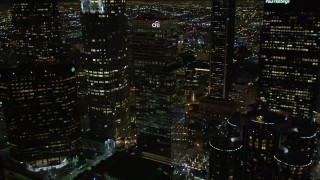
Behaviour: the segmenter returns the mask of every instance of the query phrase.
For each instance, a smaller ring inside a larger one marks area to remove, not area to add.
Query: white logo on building
[[[160,26],[160,22],[158,21],[154,21],[156,22],[152,23],[152,27],[155,28],[159,28]]]
[[[286,4],[290,3],[290,0],[266,0],[266,3],[273,3]]]

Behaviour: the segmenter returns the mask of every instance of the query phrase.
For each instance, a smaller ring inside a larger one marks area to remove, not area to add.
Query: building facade
[[[318,110],[319,104],[318,100],[319,88],[319,53],[320,49],[319,42],[319,22],[320,15],[319,11],[315,6],[313,1],[304,1],[292,0],[290,1],[282,1],[282,3],[274,3],[280,1],[266,1],[264,7],[264,13],[261,37],[260,56],[261,71],[260,78],[260,93],[259,95],[264,107],[272,111],[282,110],[289,111],[296,117],[309,117],[313,115],[313,111]]]
[[[227,180],[232,179],[241,179],[242,175],[242,172],[241,159],[243,148],[242,150],[243,144],[242,146],[241,138],[237,137],[216,137],[208,144],[210,144],[209,173],[209,179],[223,179]]]
[[[116,140],[125,136],[129,120],[129,102],[128,98],[129,94],[128,83],[128,65],[126,32],[127,24],[127,19],[125,13],[125,5],[124,1],[114,1],[110,0],[104,1],[100,0],[96,1],[89,1],[83,0],[81,3],[81,16],[82,28],[83,48],[85,68],[87,79],[87,91],[88,113],[90,132],[98,137],[108,139],[112,139]]]
[[[11,157],[14,161],[20,165],[24,165],[28,170],[36,172],[42,170],[47,170],[51,168],[60,168],[68,164],[68,162],[78,154],[80,138],[80,127],[75,76],[75,70],[77,69],[70,64],[62,64],[60,30],[59,20],[58,1],[54,0],[35,1],[21,0],[15,0],[11,2],[12,30],[12,41],[10,45],[14,47],[14,61],[5,63],[1,68],[0,72],[1,92],[0,97],[1,107],[6,126]]]
[[[60,61],[61,44],[60,33],[59,17],[58,4],[58,0],[31,1],[25,0],[14,0],[11,5],[12,23],[14,28],[13,33],[13,39],[15,46],[15,53],[18,57],[15,63],[51,63]],[[26,60],[30,61],[31,62],[26,62]]]
[[[212,18],[211,22],[212,34],[212,52],[210,61],[210,95],[217,97],[224,98],[226,97],[226,93],[229,89],[231,84],[231,66],[233,59],[234,34],[235,12],[235,1],[223,0],[212,0]]]
[[[177,20],[169,19],[162,15],[144,14],[137,17],[133,21],[134,34],[133,41],[133,58],[135,70],[136,114],[136,122],[139,133],[137,139],[138,146],[141,150],[144,157],[168,164],[172,164],[178,161],[183,154],[184,148],[183,144],[186,142],[185,136],[183,99],[184,95],[182,90],[183,86],[181,70],[182,65],[178,60],[177,35]]]
[[[271,179],[274,169],[273,160],[273,156],[275,151],[279,146],[280,127],[283,127],[287,122],[283,115],[267,111],[263,111],[255,111],[247,113],[247,117],[250,123],[248,128],[244,134],[246,135],[244,142],[245,147],[246,151],[244,155],[245,167],[244,177],[251,179]],[[266,168],[269,171],[265,171]]]
[[[59,168],[65,166],[78,152],[78,144],[80,141],[80,125],[77,98],[75,75],[72,71],[73,65],[58,64],[56,65],[41,65],[37,66],[31,65],[24,65],[5,67],[0,69],[0,94],[6,125],[11,156],[14,161],[25,166],[29,170],[35,172],[52,168]]]
[[[312,163],[310,156],[300,152],[292,152],[289,150],[284,148],[284,149],[279,150],[275,153],[274,158],[275,161],[278,167],[273,178],[276,179],[310,179],[310,171]]]

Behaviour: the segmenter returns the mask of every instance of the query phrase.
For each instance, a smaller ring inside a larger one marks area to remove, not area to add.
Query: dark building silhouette
[[[87,80],[87,91],[88,113],[90,133],[102,138],[115,140],[125,136],[129,120],[129,108],[128,67],[127,44],[126,32],[127,24],[127,19],[125,15],[125,5],[124,1],[91,1],[83,0],[81,3],[81,11],[82,33],[83,46],[85,69]]]
[[[210,63],[210,94],[216,97],[225,98],[226,96],[226,92],[230,89],[231,83],[231,65],[233,62],[233,57],[234,35],[235,13],[235,1],[231,0],[212,0],[212,18],[211,22],[212,34],[212,53]]]
[[[168,164],[172,164],[178,161],[182,156],[185,149],[184,144],[186,141],[184,130],[184,113],[183,100],[184,96],[183,89],[183,82],[182,65],[178,58],[177,39],[177,20],[170,19],[160,14],[145,14],[137,16],[133,21],[134,34],[133,39],[133,58],[135,70],[136,114],[136,122],[139,133],[137,137],[138,146],[141,150],[144,157]]]
[[[319,9],[314,6],[314,1],[309,0],[305,1],[293,0],[288,1],[281,1],[284,3],[274,3],[277,1],[265,1],[261,38],[260,55],[261,64],[260,85],[260,98],[265,108],[274,111],[283,110],[285,109],[291,111],[292,115],[298,117],[308,117],[313,115],[313,111],[318,109],[319,103],[316,98],[319,94],[319,53],[320,49],[319,42],[319,23],[320,13]]]
[[[210,151],[209,164],[209,178],[213,180],[216,179],[226,180],[233,179],[240,179],[242,174],[241,155],[242,157],[242,143],[240,138],[238,137],[215,137],[209,144]]]
[[[308,127],[294,127],[296,128],[291,128],[287,134],[285,139],[283,143],[283,145],[291,151],[300,152],[310,156],[311,157],[313,157],[315,148],[316,148],[315,143],[317,133],[314,128]]]

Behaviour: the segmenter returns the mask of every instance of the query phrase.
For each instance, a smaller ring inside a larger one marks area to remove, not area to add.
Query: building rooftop
[[[282,147],[282,149],[277,151],[274,156],[274,157],[277,162],[287,166],[296,167],[305,167],[310,166],[312,162],[311,158],[307,155],[300,152],[296,152],[290,151],[284,147]]]
[[[209,142],[210,146],[211,147],[216,150],[224,152],[231,152],[239,150],[242,148],[241,139],[238,137],[217,137],[215,138]]]
[[[285,116],[279,113],[269,111],[257,110],[258,111],[254,111],[250,112],[247,114],[252,123],[256,123],[271,124],[278,124],[286,122],[286,120]]]

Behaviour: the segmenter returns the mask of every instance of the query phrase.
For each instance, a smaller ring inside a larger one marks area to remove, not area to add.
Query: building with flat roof
[[[137,139],[138,147],[142,152],[143,157],[169,164],[173,164],[179,161],[184,153],[185,149],[186,138],[184,112],[184,100],[182,63],[178,56],[178,52],[177,41],[178,43],[177,29],[178,21],[174,19],[170,19],[162,14],[143,14],[136,17],[133,21],[133,29],[134,33],[133,40],[133,57],[135,72],[136,113],[136,121],[138,133]]]

